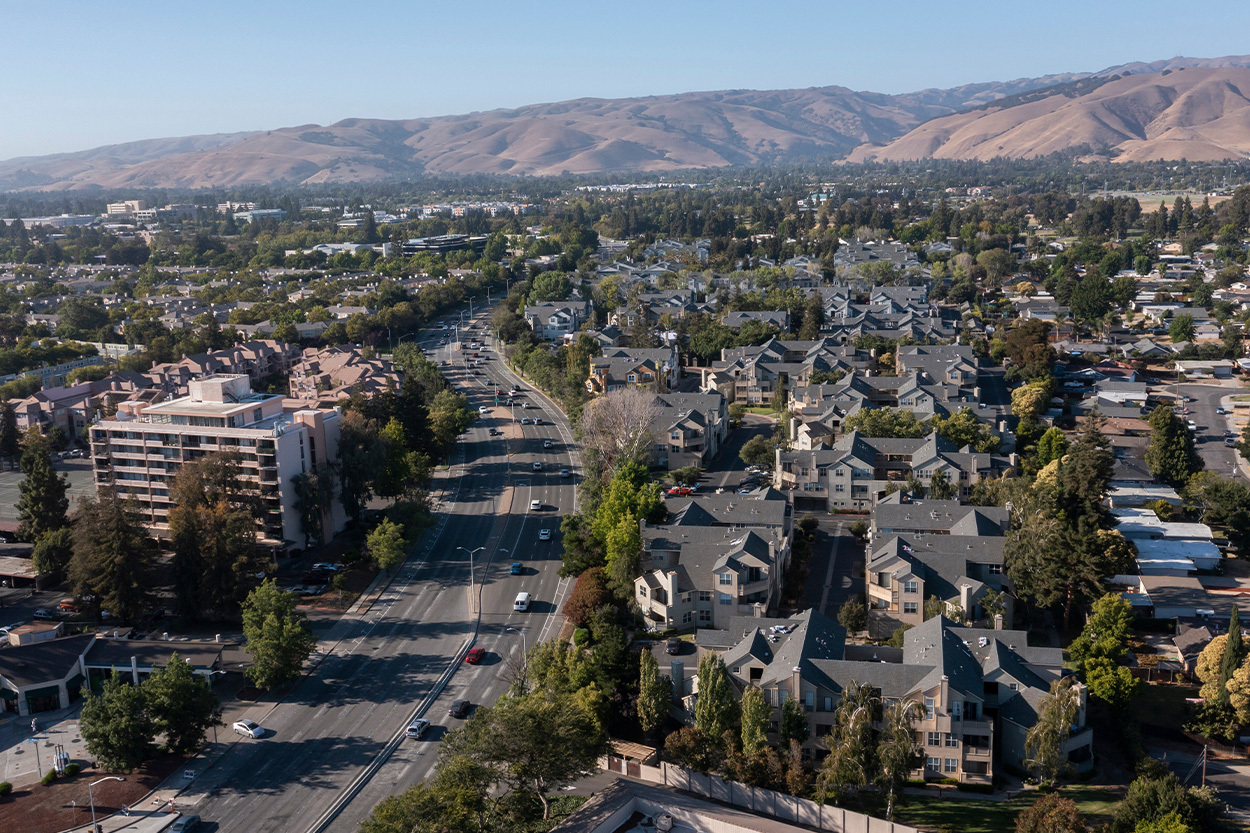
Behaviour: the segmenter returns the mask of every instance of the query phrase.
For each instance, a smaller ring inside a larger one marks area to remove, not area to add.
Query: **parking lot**
[[[57,460],[54,464],[55,470],[68,474],[70,507],[72,512],[81,496],[95,495],[91,472],[91,464],[89,459]],[[17,470],[0,471],[0,521],[17,521],[16,505],[19,497],[19,486],[23,475]]]

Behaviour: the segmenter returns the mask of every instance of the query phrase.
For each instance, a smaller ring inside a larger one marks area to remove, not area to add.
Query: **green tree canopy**
[[[865,437],[878,438],[917,438],[925,436],[928,432],[923,424],[919,422],[912,411],[895,408],[863,408],[844,421],[843,428],[845,432],[856,431]]]
[[[80,719],[80,730],[87,749],[99,762],[104,770],[129,772],[144,762],[151,754],[154,747],[155,726],[148,712],[143,691],[123,680],[117,670],[113,670],[98,695],[85,689]]]
[[[142,614],[149,601],[154,583],[155,543],[148,535],[141,517],[111,490],[94,499],[82,499],[73,517],[73,555],[69,567],[69,576],[77,596],[94,596],[93,605],[107,609],[121,622],[133,622]]]
[[[267,689],[299,676],[304,663],[313,651],[316,642],[302,615],[296,609],[296,597],[280,589],[273,579],[268,579],[251,591],[243,605],[243,629],[246,648],[252,657],[252,665],[245,670],[245,675],[257,687]]]
[[[1196,450],[1194,435],[1169,406],[1160,405],[1149,416],[1151,432],[1145,458],[1152,474],[1161,481],[1176,488],[1183,487],[1194,473],[1202,468],[1203,463]]]
[[[174,652],[165,667],[155,672],[142,682],[142,688],[147,708],[157,733],[165,736],[167,749],[179,754],[190,754],[202,745],[210,728],[221,723],[221,712],[216,696],[203,678],[195,675],[193,667]]]
[[[50,445],[37,428],[31,428],[27,432],[22,443],[22,454],[20,460],[20,468],[23,478],[19,485],[19,495],[16,507],[19,524],[18,535],[25,540],[35,542],[45,533],[67,526],[68,496],[68,477],[64,474],[58,474],[52,466]]]

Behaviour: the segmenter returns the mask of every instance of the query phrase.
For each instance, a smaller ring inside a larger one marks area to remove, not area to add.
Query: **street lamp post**
[[[97,833],[100,829],[96,819],[93,797],[93,790],[94,786],[107,781],[116,781],[121,782],[125,780],[123,777],[113,776],[109,776],[100,779],[94,782],[89,783],[89,799],[91,810],[93,831]]]
[[[472,598],[475,577],[474,558],[475,553],[485,550],[487,546],[480,546],[472,550],[462,546],[456,548],[467,552],[469,556],[469,562],[470,593]]]

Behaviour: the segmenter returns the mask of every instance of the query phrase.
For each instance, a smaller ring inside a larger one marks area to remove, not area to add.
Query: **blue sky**
[[[1126,62],[1187,55],[1209,57],[1250,52],[1250,3],[1092,0],[1038,3],[968,2],[732,2],[562,0],[549,2],[367,2],[188,0],[97,2],[0,0],[0,33],[5,71],[0,86],[0,159],[83,149],[138,139],[328,123],[347,117],[403,118],[465,112],[586,96],[619,97],[714,89],[808,87],[834,84],[888,93],[1073,71],[1091,71]]]

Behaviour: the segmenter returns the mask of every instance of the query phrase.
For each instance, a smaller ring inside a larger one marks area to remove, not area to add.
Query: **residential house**
[[[588,391],[593,394],[601,394],[628,387],[637,387],[662,392],[668,391],[677,368],[677,356],[675,348],[619,348],[605,349],[604,355],[590,358],[589,376],[586,383]]]
[[[660,411],[656,423],[659,429],[657,445],[652,460],[654,464],[671,470],[693,465],[706,468],[719,451],[728,434],[728,417],[726,400],[721,394],[670,393],[657,395],[655,399]]]
[[[577,332],[589,316],[591,309],[590,301],[568,301],[546,302],[525,308],[524,318],[538,338],[545,340],[557,340]]]

